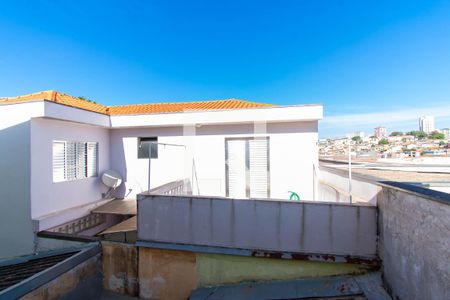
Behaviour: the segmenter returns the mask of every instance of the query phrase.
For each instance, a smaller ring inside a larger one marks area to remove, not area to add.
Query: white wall
[[[109,151],[109,130],[105,128],[97,127],[50,119],[39,118],[31,119],[31,215],[32,219],[37,219],[47,215],[59,212],[69,208],[91,203],[101,200],[101,193],[107,190],[101,183],[100,176],[105,170],[109,169],[110,162]],[[76,180],[63,182],[53,183],[52,162],[52,146],[53,140],[82,141],[98,142],[98,171],[99,177]]]
[[[41,103],[28,103],[19,105],[0,105],[0,112],[0,223],[0,258],[28,254],[33,252],[34,242],[33,228],[30,216],[30,118],[43,113],[43,107]]]
[[[106,115],[68,106],[52,102],[46,101],[44,102],[45,108],[45,117],[52,118],[80,123],[105,127],[110,127],[110,116]]]
[[[268,127],[268,132],[270,132],[271,146],[270,150],[271,168],[271,198],[289,199],[290,195],[289,191],[295,192],[299,195],[301,200],[313,200],[313,164],[317,169],[318,163],[318,154],[317,143],[318,139],[317,128],[317,122],[300,122],[296,123],[284,123],[274,124]]]
[[[118,192],[122,197],[132,190],[130,197],[147,190],[148,160],[137,160],[137,136],[159,136],[159,142],[188,145],[187,150],[180,148],[160,147],[160,158],[152,161],[152,187],[192,175],[192,158],[195,159],[201,194],[225,196],[225,137],[253,137],[256,125],[247,122],[251,120],[282,122],[286,123],[268,124],[266,135],[270,136],[271,181],[272,185],[271,198],[289,198],[289,190],[298,192],[302,199],[312,199],[312,165],[317,163],[317,121],[306,121],[322,119],[322,106],[251,109],[235,111],[205,112],[135,116],[108,116],[45,101],[0,105],[0,200],[0,227],[4,229],[0,234],[0,257],[32,253],[34,247],[33,220],[58,220],[58,216],[66,216],[68,212],[82,211],[72,209],[81,205],[94,205],[101,200],[101,193],[106,191],[98,177],[68,182],[53,183],[52,168],[52,140],[99,141],[99,176],[107,169],[117,169],[124,177],[125,183]],[[181,124],[200,123],[204,126],[181,127]],[[116,127],[145,126],[153,127],[110,129]],[[205,125],[220,122],[229,125]],[[52,225],[48,222],[41,222],[47,227]],[[244,121],[248,124],[230,124]]]
[[[159,143],[183,144],[187,146],[186,150],[179,148],[159,146],[159,158],[152,160],[151,188],[185,177],[191,178],[192,172],[192,157],[194,157],[199,185],[200,194],[212,196],[225,196],[225,137],[246,137],[253,136],[255,131],[255,124],[238,124],[234,125],[215,125],[183,128],[179,127],[141,128],[129,129],[111,129],[111,168],[117,170],[124,178],[125,183],[118,191],[118,195],[132,197],[139,193],[147,190],[148,170],[148,159],[137,159],[137,138],[157,136]],[[270,170],[271,198],[288,199],[290,195],[288,191],[296,191],[303,200],[313,199],[313,165],[318,163],[316,143],[318,138],[316,121],[306,122],[267,124],[267,134],[259,133],[257,135],[270,136]],[[197,191],[196,182],[192,188]]]

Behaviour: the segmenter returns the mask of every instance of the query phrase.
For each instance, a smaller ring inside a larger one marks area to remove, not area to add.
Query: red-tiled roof
[[[75,97],[59,92],[53,90],[49,90],[21,96],[0,99],[0,104],[28,102],[41,100],[45,100],[73,107],[87,110],[108,115],[150,114],[163,113],[171,113],[200,110],[223,110],[236,109],[253,108],[268,107],[273,105],[236,99],[232,99],[205,101],[182,102],[127,105],[107,106],[103,105],[87,100]]]

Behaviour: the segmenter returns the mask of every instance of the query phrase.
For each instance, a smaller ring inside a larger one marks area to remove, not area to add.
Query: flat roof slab
[[[383,289],[379,273],[360,276],[351,276],[329,277],[316,278],[287,281],[279,281],[252,283],[218,286],[197,289],[191,295],[189,299],[194,300],[219,300],[232,299],[236,300],[243,299],[250,300],[275,299],[377,299],[384,300],[391,299],[389,295]]]
[[[123,232],[136,231],[137,229],[137,216],[134,216],[122,222],[108,228],[99,234],[100,235],[116,233]]]
[[[134,199],[127,199],[125,200],[113,200],[105,204],[98,207],[92,211],[92,213],[107,214],[131,215],[136,215],[137,213],[137,207],[136,200]]]

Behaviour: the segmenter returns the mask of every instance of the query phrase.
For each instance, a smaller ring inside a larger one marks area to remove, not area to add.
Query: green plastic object
[[[295,192],[291,191],[288,191],[291,193],[290,198],[290,200],[294,200],[298,201],[300,200],[300,196]]]

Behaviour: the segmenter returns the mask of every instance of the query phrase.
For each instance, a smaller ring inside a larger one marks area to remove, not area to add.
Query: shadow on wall
[[[320,201],[337,202],[348,202],[348,195],[346,195],[340,191],[336,188],[326,183],[322,182],[319,183],[318,193],[318,197]]]
[[[234,125],[213,125],[203,126],[196,128],[196,135],[223,135],[226,128],[226,134],[229,135],[242,134],[246,134],[253,135],[255,132],[255,124],[236,124]],[[285,123],[271,123],[267,124],[267,134],[286,133],[298,133],[317,132],[317,126],[316,122],[287,122]]]
[[[0,206],[0,258],[20,255],[32,253],[34,237],[31,216],[30,187],[30,121],[7,127],[0,130]]]
[[[128,181],[127,174],[127,169],[125,156],[123,139],[118,139],[114,145],[112,145],[112,138],[110,135],[110,163],[111,169],[116,170],[122,177],[122,183],[111,195],[118,198],[124,198],[132,191],[128,191],[126,187],[126,182]]]

